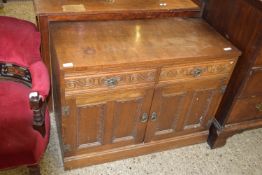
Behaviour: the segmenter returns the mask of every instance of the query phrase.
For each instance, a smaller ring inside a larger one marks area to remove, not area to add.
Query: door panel
[[[140,122],[143,113],[149,113],[153,94],[153,88],[142,88],[134,90],[103,92],[99,94],[86,94],[83,96],[78,96],[73,99],[70,108],[72,114],[70,114],[71,120],[65,126],[76,125],[68,131],[64,126],[64,138],[75,136],[76,139],[69,139],[67,142],[71,149],[67,151],[70,152],[88,150],[92,151],[106,149],[138,143],[142,143],[144,138],[146,126],[146,122]]]
[[[113,143],[115,143],[120,141],[135,140],[136,132],[136,126],[139,121],[139,117],[142,113],[141,114],[142,107],[142,103],[143,99],[142,98],[138,98],[133,100],[129,99],[128,100],[116,101],[115,104],[116,110],[113,121]]]
[[[172,137],[183,134],[195,132],[198,130],[203,130],[208,129],[209,123],[214,116],[222,96],[223,92],[222,90],[226,81],[222,78],[218,79],[195,80],[195,81],[175,83],[167,85],[159,86],[156,88],[152,104],[151,110],[151,114],[156,113],[158,119],[149,121],[146,134],[146,142],[153,140],[157,140]]]
[[[106,104],[104,103],[100,103],[102,104],[94,105],[90,105],[78,106],[77,109],[78,109],[77,113],[78,119],[77,118],[78,125],[77,123],[78,129],[78,138],[77,142],[79,147],[88,147],[97,146],[102,144],[103,133],[104,129],[104,121]]]
[[[208,110],[208,107],[210,103],[212,96],[213,90],[205,89],[201,90],[198,90],[194,91],[192,100],[190,105],[188,108],[188,114],[185,116],[184,129],[188,129],[193,128],[200,127],[202,120],[206,115]]]

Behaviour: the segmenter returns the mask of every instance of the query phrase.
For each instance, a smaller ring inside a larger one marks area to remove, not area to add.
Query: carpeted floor
[[[186,175],[190,174],[199,175],[262,175],[262,128],[245,132],[234,136],[228,140],[227,144],[222,148],[211,150],[208,147],[205,143],[181,148],[163,152],[151,154],[134,158],[127,159],[79,169],[68,171],[63,170],[62,162],[56,129],[53,117],[52,119],[52,123],[50,143],[46,152],[41,162],[41,170],[43,175],[126,175],[132,175],[136,174],[141,175]],[[7,5],[6,3],[4,9],[0,10],[0,15],[12,16],[30,21],[35,22],[35,17],[33,9],[33,5],[31,0],[8,0]],[[23,175],[27,174],[27,170],[25,167],[21,167],[11,170],[0,171],[0,175]]]

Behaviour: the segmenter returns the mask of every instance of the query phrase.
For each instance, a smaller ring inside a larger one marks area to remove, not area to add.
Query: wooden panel
[[[106,105],[102,103],[103,104],[78,106],[77,109],[78,109],[77,114],[78,119],[77,120],[77,129],[78,137],[77,144],[79,148],[83,148],[87,147],[98,146],[102,144],[104,130],[105,112]]]
[[[237,123],[259,118],[262,119],[262,96],[255,96],[257,97],[252,97],[248,98],[238,99],[233,106],[232,110],[230,114],[230,119],[229,117],[228,123],[232,124],[233,123]]]
[[[73,70],[79,69],[84,70],[87,68],[94,67],[104,68],[108,66],[112,67],[119,66],[136,66],[140,64],[154,65],[157,66],[161,63],[172,62],[181,63],[204,60],[210,59],[214,61],[219,60],[225,60],[225,58],[229,58],[233,59],[239,56],[239,51],[226,40],[219,35],[208,25],[200,19],[166,18],[168,19],[142,20],[110,21],[82,22],[60,22],[52,25],[52,36],[57,56],[59,59],[60,69]],[[70,69],[62,66],[67,63],[73,63]],[[225,52],[224,48],[232,48]]]
[[[227,122],[231,117],[230,113],[235,103],[242,93],[243,87],[249,76],[252,68],[254,67],[254,62],[257,60],[258,64],[256,66],[260,66],[258,55],[261,55],[262,41],[262,4],[261,0],[210,0],[206,1],[207,6],[204,11],[204,17],[207,21],[212,26],[242,51],[242,55],[240,56],[233,73],[227,89],[216,114],[216,122],[211,127],[208,142],[212,148],[224,145],[228,134],[223,134],[224,129],[222,129],[227,123]],[[234,118],[235,122],[242,122],[241,114],[238,119]],[[253,128],[252,127],[245,127],[239,127],[239,132],[244,128]],[[237,133],[237,127],[235,127],[234,132]],[[259,127],[254,122],[253,126]],[[253,94],[249,90],[250,95]],[[217,144],[218,141],[221,144]],[[243,110],[248,110],[244,108]]]
[[[262,67],[262,48],[261,48],[256,59],[255,65],[253,66],[258,67]]]
[[[113,143],[116,143],[121,141],[130,140],[134,140],[136,136],[137,129],[136,125],[140,122],[139,120],[142,115],[142,105],[143,99],[141,98],[137,98],[139,99],[132,100],[128,99],[120,101],[116,101],[116,107],[115,105],[116,110],[113,121]]]
[[[197,90],[194,92],[191,104],[189,107],[188,113],[185,120],[184,125],[184,129],[189,129],[194,128],[201,127],[202,123],[202,121],[207,114],[207,112],[209,109],[209,105],[213,97],[213,93],[212,90],[209,90],[206,89],[202,90]]]
[[[254,65],[254,63],[257,58],[258,54],[261,50],[262,46],[262,32],[262,12],[261,10],[262,4],[260,0],[210,0],[205,4],[207,4],[204,12],[204,17],[207,21],[212,26],[242,51],[242,55],[240,57],[233,73],[226,92],[223,98],[220,106],[216,115],[216,118],[221,127],[225,125],[227,121],[230,117],[229,113],[234,102],[239,96],[243,87],[244,83],[249,75],[250,71]]]
[[[148,12],[182,11],[199,10],[198,6],[190,0],[177,0],[175,1],[171,0],[167,0],[163,1],[167,4],[163,4],[158,0],[149,0],[145,1],[137,0],[87,0],[84,1],[80,0],[69,1],[71,0],[58,0],[54,1],[50,0],[34,0],[34,4],[36,9],[36,13],[39,15],[48,14],[65,14],[66,12],[71,15],[75,15],[71,12],[78,12],[78,14],[94,14],[115,12],[122,13],[130,11],[137,12],[139,11]],[[69,5],[79,5],[74,7]],[[65,10],[66,5],[69,10]],[[83,4],[83,7],[78,6]],[[64,5],[64,10],[63,8]]]
[[[61,122],[62,136],[62,146],[64,146],[60,149],[62,149],[64,154],[65,154],[74,150],[77,149],[78,145],[77,144],[77,126],[76,113],[77,111],[75,103],[75,99],[67,99],[64,103],[63,101],[63,106],[61,106],[62,116]]]
[[[79,93],[87,93],[91,91],[108,90],[113,90],[117,88],[123,88],[123,86],[132,86],[141,84],[154,83],[156,76],[156,70],[146,70],[134,71],[126,70],[126,71],[120,70],[122,71],[107,73],[106,71],[105,73],[97,72],[91,73],[93,72],[75,72],[65,73],[64,79],[65,85],[65,96],[72,95]]]
[[[244,85],[244,87],[242,91],[240,96],[243,97],[253,96],[256,95],[262,95],[262,69],[254,69],[250,71],[250,74],[247,80]]]
[[[146,136],[146,142],[153,140],[157,140],[195,132],[202,130],[207,129],[211,121],[214,116],[217,109],[219,103],[223,94],[224,85],[228,82],[226,77],[218,79],[209,79],[179,82],[179,83],[170,84],[163,86],[159,86],[155,91],[154,98],[152,104],[151,113],[156,112],[158,116],[156,120],[150,120],[148,124]]]
[[[161,133],[161,131],[172,132],[174,128],[175,130],[177,120],[181,111],[180,110],[183,104],[184,99],[186,94],[184,93],[176,93],[172,94],[163,94],[163,97],[161,98],[164,98],[161,108],[161,110],[160,112],[162,116],[166,116],[164,117],[159,117],[159,122],[158,129]],[[172,107],[170,107],[170,104],[172,104]],[[158,134],[157,132],[156,134]]]
[[[202,63],[186,65],[182,65],[170,66],[166,68],[162,68],[160,75],[159,81],[170,81],[168,80],[177,81],[181,81],[193,79],[198,78],[204,78],[208,76],[216,76],[231,73],[233,69],[235,64],[235,60],[225,60],[227,61],[212,62],[206,63]]]
[[[124,147],[120,148],[111,149],[89,154],[90,153],[84,153],[80,155],[76,155],[69,157],[65,157],[64,161],[64,165],[66,170],[98,164],[116,160],[128,158],[138,156],[145,154],[149,154],[154,152],[167,150],[189,145],[202,143],[206,141],[208,133],[208,131],[201,131],[203,132],[199,132],[178,137],[167,139],[151,142],[138,144]]]
[[[146,126],[146,123],[140,122],[141,116],[145,113],[149,113],[153,93],[153,89],[149,87],[150,88],[143,88],[115,91],[81,95],[82,96],[76,96],[69,107],[70,113],[69,115],[63,117],[63,119],[68,122],[62,125],[64,131],[63,136],[67,145],[70,145],[70,149],[65,151],[65,156],[71,156],[79,153],[80,152],[88,152],[109,149],[116,147],[121,147],[127,145],[143,142],[144,134]],[[67,97],[67,102],[71,98]]]

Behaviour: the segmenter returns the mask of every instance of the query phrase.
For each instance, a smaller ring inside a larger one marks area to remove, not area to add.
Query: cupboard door
[[[146,142],[153,140],[157,140],[195,132],[198,131],[208,129],[210,123],[214,116],[220,101],[225,88],[226,80],[222,78],[220,79],[212,79],[188,81],[170,84],[168,85],[158,86],[155,91],[151,109],[151,115],[148,124],[146,135]]]
[[[72,149],[68,151],[89,150],[95,151],[98,150],[105,149],[139,143],[143,142],[147,119],[147,115],[149,112],[152,99],[153,88],[143,88],[141,89],[109,92],[105,92],[98,94],[92,94],[76,97],[70,100],[71,102],[70,109],[70,113],[68,117],[64,117],[63,129],[64,133],[64,143],[71,146]]]

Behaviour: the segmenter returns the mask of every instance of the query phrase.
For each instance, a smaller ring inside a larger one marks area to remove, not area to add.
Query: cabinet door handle
[[[147,113],[143,113],[143,114],[140,120],[142,123],[146,123],[148,120],[148,114]]]
[[[199,68],[194,68],[196,69],[193,69],[192,73],[193,77],[197,77],[201,75],[203,73],[203,69]]]
[[[114,87],[118,84],[119,78],[117,77],[113,77],[111,78],[105,79],[104,82],[106,86],[110,87]]]
[[[157,117],[157,113],[156,112],[152,112],[151,119],[151,121],[156,121]]]
[[[256,105],[256,109],[261,112],[262,112],[262,103]]]

